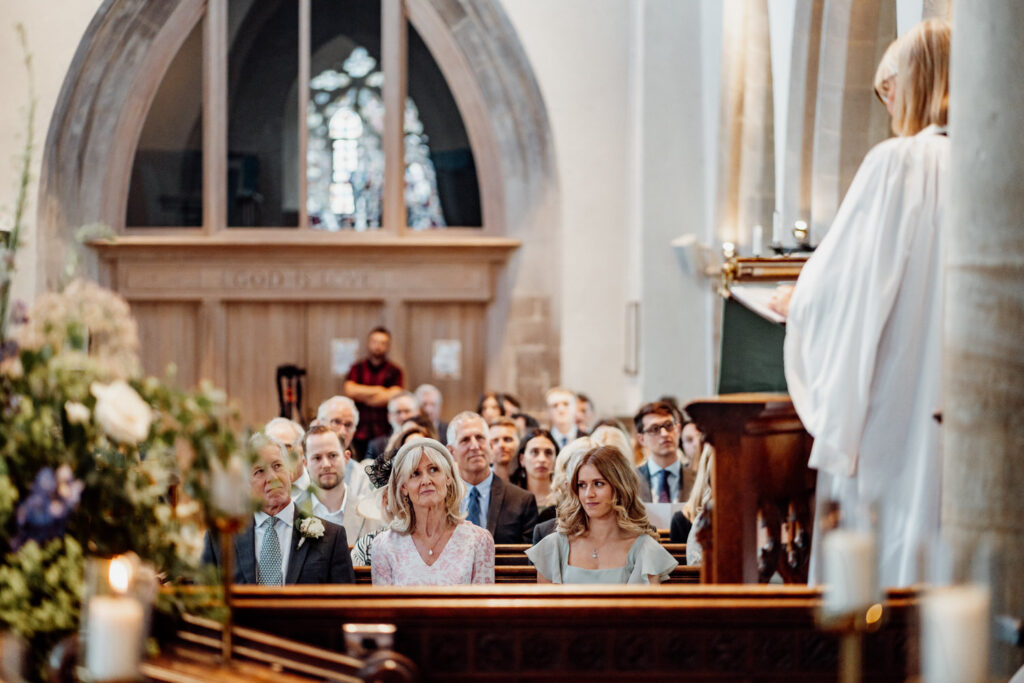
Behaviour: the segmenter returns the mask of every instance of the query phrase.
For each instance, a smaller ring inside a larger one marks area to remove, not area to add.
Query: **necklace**
[[[445,528],[441,533],[435,541],[431,544],[427,546],[427,550],[428,556],[433,557],[434,555],[434,551],[438,545],[444,538],[447,530]],[[423,542],[426,546],[426,538],[424,538]]]
[[[598,559],[598,549],[595,547],[592,553],[592,558],[594,559]]]

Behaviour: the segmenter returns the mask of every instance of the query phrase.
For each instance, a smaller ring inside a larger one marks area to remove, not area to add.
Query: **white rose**
[[[216,457],[210,458],[210,500],[212,504],[221,514],[233,518],[245,517],[252,509],[252,503],[248,480],[242,461],[236,454],[229,458],[226,468]]]
[[[87,424],[90,419],[90,412],[87,406],[77,402],[71,401],[67,401],[64,406],[67,416],[69,422],[73,424]]]
[[[94,381],[89,389],[96,398],[95,417],[97,422],[106,434],[113,439],[122,443],[136,444],[145,439],[153,419],[153,414],[148,404],[124,380],[118,380],[106,386]]]

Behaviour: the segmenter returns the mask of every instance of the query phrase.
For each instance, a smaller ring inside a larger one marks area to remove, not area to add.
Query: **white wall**
[[[65,75],[81,37],[100,4],[100,0],[0,0],[0,84],[5,95],[4,104],[0,109],[0,218],[5,228],[12,222],[20,165],[15,162],[24,148],[29,97],[27,91],[29,83],[23,62],[23,53],[14,28],[19,23],[24,25],[33,67],[37,106],[34,121],[35,126],[32,174],[33,179],[22,237],[23,247],[18,256],[12,297],[29,301],[33,300],[42,280],[37,275],[35,229],[40,161],[50,118]]]

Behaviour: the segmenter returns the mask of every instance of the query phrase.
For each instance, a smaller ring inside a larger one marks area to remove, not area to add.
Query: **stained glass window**
[[[340,63],[318,73],[310,82],[311,91],[307,113],[309,136],[307,167],[309,220],[312,228],[334,231],[346,229],[361,231],[380,227],[384,165],[384,153],[381,142],[384,119],[384,108],[381,88],[384,79],[376,61],[364,47],[358,46]],[[405,179],[404,195],[408,216],[408,226],[414,229],[442,228],[445,223],[438,194],[436,172],[430,156],[429,142],[414,102],[407,97],[404,115]]]

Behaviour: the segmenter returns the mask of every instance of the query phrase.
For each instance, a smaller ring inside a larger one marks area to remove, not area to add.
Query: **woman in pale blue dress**
[[[661,545],[647,519],[646,511],[638,496],[636,475],[632,466],[616,447],[602,446],[587,452],[576,467],[568,486],[568,495],[559,500],[556,531],[525,551],[538,571],[537,583],[657,584],[665,580],[678,563]]]

